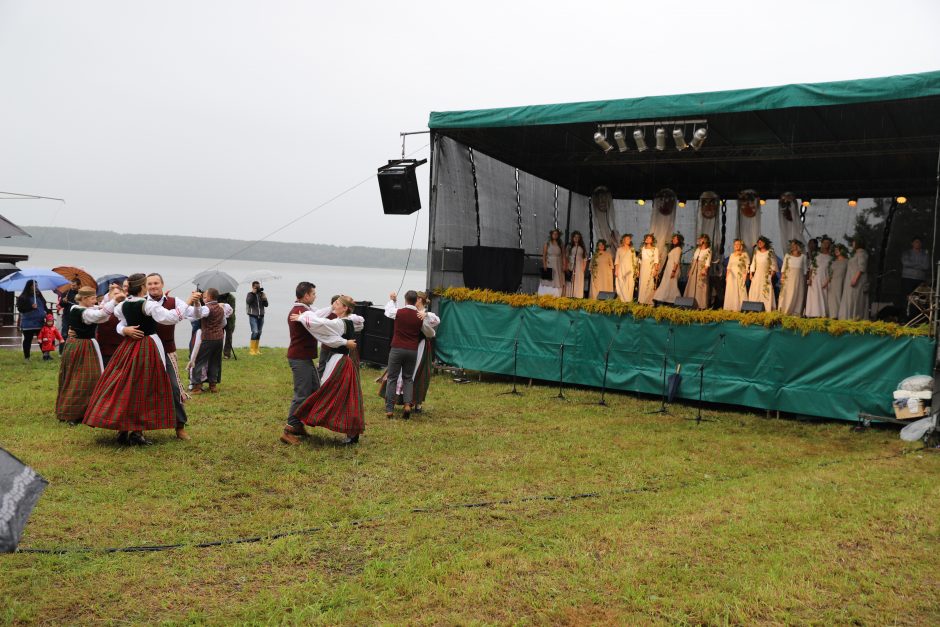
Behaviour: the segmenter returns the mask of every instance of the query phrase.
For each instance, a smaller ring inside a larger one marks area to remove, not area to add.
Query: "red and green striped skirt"
[[[125,339],[115,352],[95,388],[83,421],[87,426],[123,431],[145,431],[175,428],[176,422],[171,385],[162,354],[162,348],[157,345],[160,341],[156,334],[139,340]]]
[[[351,437],[363,433],[365,428],[363,404],[358,365],[354,358],[348,355],[342,355],[329,377],[319,388],[304,401],[295,413],[295,417],[308,426],[319,426]]]
[[[55,409],[57,418],[62,421],[82,421],[95,387],[102,374],[101,360],[94,339],[72,339],[67,340],[63,351],[58,378],[58,392]]]

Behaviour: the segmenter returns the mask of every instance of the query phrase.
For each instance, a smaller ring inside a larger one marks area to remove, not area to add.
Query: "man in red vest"
[[[387,372],[389,382],[395,382],[402,376],[404,404],[402,418],[409,419],[413,400],[413,375],[416,367],[418,346],[422,337],[422,325],[427,313],[418,311],[416,307],[418,296],[416,291],[410,289],[405,295],[405,305],[399,309],[397,305],[397,294],[393,292],[385,309],[385,315],[395,320],[394,329],[388,361]],[[396,393],[396,384],[386,385],[386,418],[393,418]]]
[[[295,291],[296,300],[288,315],[288,322],[290,342],[287,352],[287,359],[292,372],[294,393],[288,414],[288,424],[284,430],[295,436],[308,435],[302,423],[292,424],[291,418],[307,397],[320,387],[320,378],[315,362],[318,353],[316,340],[299,321],[291,322],[290,315],[299,314],[312,310],[312,305],[316,298],[316,286],[312,283],[304,281],[298,284]]]
[[[192,393],[197,394],[202,393],[202,382],[209,382],[209,392],[213,393],[217,392],[217,386],[221,379],[223,346],[226,327],[226,321],[234,312],[230,305],[218,302],[219,294],[218,289],[210,288],[205,291],[205,303],[197,317],[201,319],[201,336],[196,363],[191,377]]]

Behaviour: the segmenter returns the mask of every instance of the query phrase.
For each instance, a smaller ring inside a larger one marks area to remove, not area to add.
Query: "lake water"
[[[310,281],[317,286],[316,306],[328,306],[331,295],[345,293],[360,301],[370,301],[384,307],[390,291],[398,290],[403,278],[403,268],[368,268],[294,264],[258,261],[231,260],[218,267],[240,281],[251,272],[263,269],[280,275],[280,279],[263,282],[263,286],[269,302],[261,342],[262,346],[287,346],[289,339],[286,317],[295,299],[295,286],[302,281]],[[81,267],[95,277],[116,273],[123,274],[159,272],[164,278],[166,287],[174,295],[186,298],[194,287],[190,280],[192,276],[209,268],[216,261],[211,259],[144,255],[133,255],[86,251],[18,248],[4,246],[1,251],[10,254],[29,254],[29,261],[20,263],[20,267],[52,267],[67,265]],[[244,283],[236,293],[236,325],[234,340],[235,346],[247,346],[250,334],[249,323],[245,308],[245,297],[251,286]],[[405,277],[402,292],[409,289],[419,290],[426,288],[426,257],[412,258],[411,268]],[[182,322],[177,327],[177,342],[184,347],[188,342],[191,326]]]

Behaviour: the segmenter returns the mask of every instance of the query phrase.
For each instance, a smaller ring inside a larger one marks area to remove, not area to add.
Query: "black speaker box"
[[[387,365],[391,341],[390,337],[385,337],[377,335],[363,334],[360,350],[360,359],[363,361],[384,366]]]
[[[674,307],[682,309],[694,309],[694,298],[690,297],[682,297],[680,296],[675,299],[673,303]]]
[[[616,300],[617,296],[616,292],[608,291],[602,291],[598,293],[597,300]]]
[[[365,313],[361,314],[364,320],[363,334],[389,339],[390,340],[393,334],[394,326],[394,320],[385,316],[383,307],[372,306],[365,309]]]
[[[501,292],[514,293],[521,286],[525,256],[524,249],[481,246],[464,246],[463,251],[463,277],[465,286],[472,289],[488,289]]]
[[[379,168],[377,173],[384,213],[396,215],[407,215],[418,211],[421,207],[415,169],[419,163],[412,160],[404,161],[390,161],[388,165]]]
[[[755,301],[743,301],[740,311],[743,312],[764,312],[764,306],[763,302]]]

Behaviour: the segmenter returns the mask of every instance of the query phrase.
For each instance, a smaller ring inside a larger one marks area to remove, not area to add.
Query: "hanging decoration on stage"
[[[746,189],[738,193],[738,210],[737,237],[743,240],[746,250],[750,250],[756,243],[761,234],[761,221],[760,198],[756,191],[752,189]]]
[[[796,239],[800,239],[801,227],[800,223],[797,218],[799,207],[795,194],[791,192],[784,192],[780,197],[778,204],[778,217],[781,236],[781,240],[789,241]]]
[[[713,219],[717,216],[720,205],[720,198],[714,191],[705,191],[700,195],[699,203],[701,218],[705,220]]]
[[[717,193],[710,191],[704,191],[699,198],[699,213],[697,223],[696,233],[701,234],[703,233],[708,235],[712,244],[712,260],[720,260],[722,257],[718,232],[719,221],[717,219],[721,203],[721,200]],[[712,267],[713,271],[720,273],[720,269],[718,263]]]
[[[660,259],[665,259],[671,235],[675,229],[677,197],[673,190],[665,188],[658,191],[654,197],[651,218],[650,231],[656,239],[659,250]]]
[[[613,200],[612,195],[608,188],[604,186],[599,186],[594,189],[591,196],[591,208],[593,221],[594,237],[594,241],[601,239],[605,240],[609,249],[616,237],[613,226]]]

